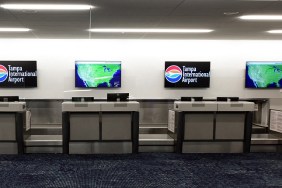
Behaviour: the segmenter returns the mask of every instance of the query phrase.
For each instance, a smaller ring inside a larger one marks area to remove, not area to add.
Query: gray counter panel
[[[128,111],[139,111],[140,107],[140,104],[137,102],[134,101],[130,102],[103,102],[99,103],[101,104],[101,111],[111,111],[111,112],[115,111],[119,112]]]
[[[174,104],[174,110],[183,111],[216,111],[217,109],[217,103],[215,102],[190,102],[180,101],[176,101]]]
[[[94,111],[92,112],[100,111],[101,109],[100,103],[92,102],[63,102],[62,105],[62,111],[65,112],[87,112]]]
[[[230,114],[229,113],[225,114],[217,114],[216,117],[216,127],[215,138],[218,139],[231,139],[229,140],[236,139],[244,139],[245,119],[245,113],[234,114]]]
[[[18,154],[18,148],[17,143],[7,143],[3,142],[1,143],[0,144],[0,154]]]
[[[185,140],[212,140],[213,138],[213,123],[214,115],[213,113],[205,114],[207,113],[202,114],[198,114],[192,113],[194,114],[186,114],[185,117],[184,139]]]
[[[62,111],[71,112],[83,112],[83,111],[87,112],[94,111],[139,111],[140,105],[138,102],[133,101],[131,102],[63,102],[62,105]]]
[[[0,102],[0,112],[22,112],[26,110],[26,103],[24,102]]]
[[[131,102],[63,102],[63,143],[64,153],[75,153],[79,154],[94,153],[138,153],[138,139],[139,117],[139,110],[140,106],[138,102]]]
[[[185,153],[242,153],[243,151],[243,142],[184,142],[183,145],[182,152]]]
[[[130,142],[87,142],[89,143],[81,142],[73,142],[69,144],[69,153],[72,154],[117,154],[128,153],[132,153],[132,143]]]
[[[131,120],[131,113],[104,113],[103,111],[102,116],[102,140],[130,140],[132,139]]]
[[[218,102],[218,111],[231,111],[229,112],[234,111],[254,111],[254,108],[255,106],[253,102]]]
[[[16,126],[15,113],[0,113],[0,140],[12,141],[16,141]]]
[[[217,102],[194,102],[176,101],[174,104],[174,110],[184,114],[181,120],[177,123],[178,134],[177,139],[177,152],[198,153],[214,153],[212,152],[221,153],[226,153],[249,152],[251,129],[252,110],[254,111],[254,102]]]
[[[70,140],[99,140],[99,113],[93,114],[95,113],[74,113],[76,114],[71,113],[70,116]]]

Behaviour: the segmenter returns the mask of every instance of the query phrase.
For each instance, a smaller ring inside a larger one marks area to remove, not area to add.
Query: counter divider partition
[[[175,150],[179,153],[235,153],[250,152],[250,147],[252,123],[252,114],[254,110],[254,103],[241,101],[239,102],[187,102],[177,101],[174,103],[175,117],[175,130],[177,137],[175,137],[176,146]]]
[[[25,121],[26,107],[26,103],[24,102],[1,102],[0,105],[0,120],[1,118],[0,125],[0,154],[23,154],[24,152],[24,133],[25,129],[24,128],[26,125]]]
[[[139,118],[139,102],[129,101],[131,102],[63,102],[62,106],[63,116],[63,153],[77,154],[110,153],[138,153]]]

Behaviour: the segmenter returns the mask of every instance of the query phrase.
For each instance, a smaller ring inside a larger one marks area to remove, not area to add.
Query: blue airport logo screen
[[[22,88],[33,87],[37,87],[37,66],[36,61],[0,61],[0,87],[5,88]]]
[[[165,87],[170,88],[208,88],[210,85],[210,62],[206,62],[174,61],[168,61],[166,62],[165,63]]]

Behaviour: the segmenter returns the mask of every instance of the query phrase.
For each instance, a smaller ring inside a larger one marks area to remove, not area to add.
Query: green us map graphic
[[[83,87],[120,87],[121,83],[121,64],[76,64],[76,73],[79,77],[83,83],[82,82],[81,84],[79,80],[76,80],[76,85]],[[84,86],[81,85],[83,84]]]
[[[263,88],[280,88],[282,85],[282,63],[267,63],[265,64],[255,63],[253,64],[248,64],[247,67],[247,78],[247,87],[249,85],[250,87]],[[248,79],[250,79],[249,82],[249,83],[248,83]]]

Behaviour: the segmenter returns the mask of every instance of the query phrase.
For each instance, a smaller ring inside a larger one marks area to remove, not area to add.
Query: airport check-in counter
[[[250,102],[191,102],[177,101],[174,103],[175,119],[175,130],[176,152],[181,153],[241,153],[250,151],[251,134],[252,124],[252,116],[254,109],[254,103]]]
[[[0,102],[0,154],[23,154],[24,152],[24,133],[23,133],[25,125],[26,106],[26,102]]]
[[[140,106],[138,102],[131,101],[129,102],[63,102],[62,106],[63,116],[63,153],[70,154],[89,154],[112,153],[138,153],[139,122],[139,110]]]

